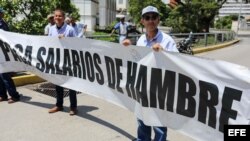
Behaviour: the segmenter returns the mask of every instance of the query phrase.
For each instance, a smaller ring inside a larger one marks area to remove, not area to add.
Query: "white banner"
[[[67,38],[59,39],[55,37],[39,36],[34,36],[1,31],[0,32],[0,72],[21,71],[29,71],[52,83],[104,99],[129,110],[148,125],[157,126],[166,126],[200,141],[206,141],[211,140],[211,135],[215,141],[223,141],[223,132],[225,124],[249,124],[250,114],[250,72],[248,68],[234,64],[222,61],[203,58],[171,52],[155,52],[149,48],[132,46],[130,47],[125,47],[119,44],[108,42],[88,39],[76,38]]]

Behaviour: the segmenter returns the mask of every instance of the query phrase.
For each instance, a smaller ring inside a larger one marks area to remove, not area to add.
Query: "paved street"
[[[239,42],[226,48],[215,50],[207,52],[200,53],[195,55],[204,57],[208,58],[211,58],[219,60],[222,60],[236,64],[248,67],[249,68],[250,68],[249,57],[249,53],[250,49],[249,46],[250,42],[249,37],[241,37]]]
[[[65,99],[65,107],[64,112],[60,112],[55,114],[49,114],[47,110],[55,104],[55,98],[33,91],[27,86],[18,87],[18,91],[23,95],[20,102],[13,104],[9,104],[6,102],[0,102],[0,141],[129,141],[136,137],[136,131],[137,125],[135,116],[129,111],[107,102],[101,99],[84,94],[78,94],[79,115],[75,116],[70,116],[68,112],[69,100],[67,96]],[[168,141],[193,141],[192,139],[177,132],[169,129],[168,136]]]

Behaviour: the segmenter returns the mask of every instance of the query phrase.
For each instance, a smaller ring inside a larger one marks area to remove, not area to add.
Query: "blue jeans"
[[[56,104],[57,107],[63,107],[64,90],[64,88],[60,86],[56,86],[57,99]],[[76,91],[72,90],[69,90],[70,106],[70,108],[76,108],[77,106],[77,104]]]
[[[16,87],[9,73],[0,73],[0,97],[4,99],[8,99],[7,90],[10,96],[13,100],[18,100],[20,99],[20,95],[19,94],[16,90]]]
[[[151,131],[152,127],[155,133],[155,136],[154,141],[166,141],[167,135],[167,127],[162,127],[148,126],[144,124],[142,120],[138,119],[137,118],[138,123],[137,136],[138,136],[136,141],[151,141]]]

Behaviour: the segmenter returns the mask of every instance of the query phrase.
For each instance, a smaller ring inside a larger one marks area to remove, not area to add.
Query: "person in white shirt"
[[[117,30],[119,31],[119,43],[121,43],[122,45],[122,43],[127,37],[127,32],[128,30],[127,29],[128,25],[125,21],[125,17],[123,17],[119,20],[121,21],[119,22],[114,26],[112,31],[111,34],[112,35],[116,29]]]
[[[81,38],[86,38],[87,26],[87,24],[79,23],[77,23],[78,27],[78,37]]]
[[[76,37],[76,34],[73,28],[65,22],[65,13],[61,9],[57,9],[54,11],[54,15],[55,25],[54,25],[49,28],[49,32],[48,36],[59,37],[57,38],[70,37]],[[55,113],[59,111],[63,111],[63,104],[64,88],[60,86],[56,85],[56,95],[57,93],[56,100],[56,105],[48,111],[50,112],[48,113]],[[77,108],[77,102],[76,91],[74,90],[69,89],[70,110],[69,114],[72,115],[76,115],[78,111]]]
[[[159,14],[158,9],[152,6],[146,6],[142,11],[142,15],[141,22],[144,26],[146,30],[146,33],[142,35],[141,36],[138,40],[136,45],[139,46],[144,46],[150,48],[151,48],[155,51],[162,51],[162,50],[175,52],[179,52],[177,48],[176,49],[176,44],[174,40],[168,35],[164,33],[157,28],[160,21],[160,17]],[[153,129],[155,133],[154,141],[166,141],[167,135],[167,127],[161,127],[151,126],[145,125],[143,121],[137,118],[138,122],[137,138],[132,141],[151,141],[151,131],[153,127]],[[129,39],[125,39],[122,44],[126,46],[130,45],[131,41]]]
[[[44,30],[44,35],[46,35],[47,36],[49,32],[49,28],[55,24],[54,19],[54,15],[53,14],[49,14],[47,17],[48,23],[45,27]]]
[[[87,25],[81,24],[83,23],[77,22],[76,23],[75,18],[71,17],[70,18],[70,24],[68,25],[71,25],[74,29],[76,33],[77,37],[81,38],[85,38],[86,28],[87,30]]]

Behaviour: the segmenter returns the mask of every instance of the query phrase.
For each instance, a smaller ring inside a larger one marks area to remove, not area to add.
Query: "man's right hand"
[[[60,39],[66,36],[63,35],[65,34],[60,34],[58,35],[59,39]]]
[[[153,45],[152,48],[154,51],[159,51],[163,50],[162,46],[158,43],[157,43]]]
[[[123,40],[122,44],[125,46],[128,46],[132,44],[130,40],[128,39],[124,39],[126,40]]]

